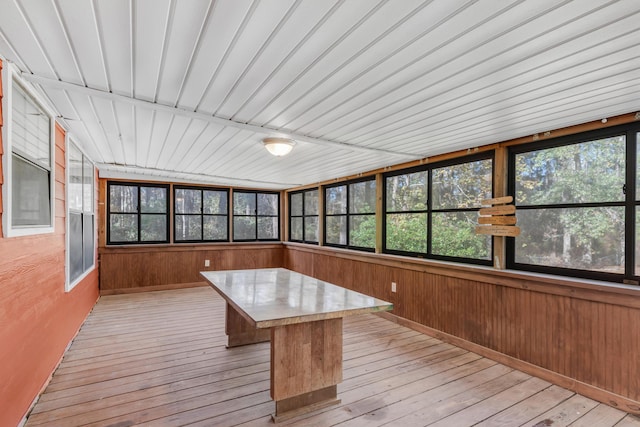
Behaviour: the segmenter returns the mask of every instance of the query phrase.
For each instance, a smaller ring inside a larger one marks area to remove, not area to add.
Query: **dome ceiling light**
[[[289,154],[295,145],[295,141],[288,138],[276,137],[269,137],[262,140],[265,147],[272,155],[280,157]]]

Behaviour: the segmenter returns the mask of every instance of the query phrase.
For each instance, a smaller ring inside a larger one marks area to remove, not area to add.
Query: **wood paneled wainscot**
[[[394,320],[441,339],[476,352],[631,413],[640,414],[640,288],[500,270],[392,256],[286,243],[284,267],[391,302],[394,306],[393,314],[386,314]],[[397,292],[391,292],[391,282],[396,282]]]
[[[109,294],[182,288],[207,285],[199,274],[199,271],[281,267],[283,262],[283,246],[279,243],[242,243],[199,245],[152,245],[105,247],[99,248],[100,264],[100,294]],[[208,259],[209,265],[204,264]]]

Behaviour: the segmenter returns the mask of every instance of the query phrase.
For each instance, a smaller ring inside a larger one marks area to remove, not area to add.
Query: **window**
[[[492,178],[493,162],[491,158],[483,158],[461,163],[457,163],[431,169],[431,226],[430,230],[431,252],[432,257],[451,257],[491,261],[492,255],[492,236],[475,234],[475,227],[478,222],[478,211],[481,206],[481,201],[492,197]]]
[[[375,249],[376,229],[375,209],[376,205],[376,182],[373,178],[329,187],[325,187],[325,230],[324,234],[325,244],[331,246],[345,247],[355,249],[372,251]]]
[[[11,96],[5,96],[5,107],[8,117],[5,128],[6,156],[3,156],[4,169],[9,177],[9,185],[5,186],[4,228],[9,236],[33,234],[53,231],[54,178],[53,173],[53,120],[44,108],[18,81],[11,77],[12,72],[9,68],[4,81],[4,87]]]
[[[254,241],[279,240],[280,236],[279,231],[279,222],[280,202],[279,193],[272,193],[249,191],[233,191],[233,241]]]
[[[490,236],[474,234],[481,200],[492,197],[492,180],[493,162],[492,153],[483,153],[478,155],[390,173],[384,175],[384,200],[383,252],[389,253],[448,260],[453,260],[490,265],[492,253],[492,241]]]
[[[511,268],[607,280],[635,279],[639,271],[635,260],[638,256],[634,246],[638,200],[635,186],[637,182],[637,161],[628,162],[636,156],[638,139],[637,124],[592,132],[540,143],[514,147],[510,150],[509,179],[510,191],[514,196],[521,235],[509,242],[507,264]]]
[[[183,187],[175,186],[174,191],[174,242],[201,242],[228,241],[228,190],[222,189],[191,187]]]
[[[107,240],[108,244],[162,243],[168,243],[169,228],[168,199],[169,185],[149,184],[142,185],[131,183],[108,182],[108,215]]]
[[[290,233],[289,240],[294,241],[308,243],[318,243],[318,189],[313,189],[292,193],[289,195],[290,217]]]
[[[428,194],[428,174],[426,170],[393,175],[385,177],[385,193],[386,223],[385,246],[387,250],[403,253],[427,254],[428,206],[427,202]]]
[[[83,275],[94,267],[95,253],[94,180],[94,166],[73,143],[69,142],[67,149],[67,156],[68,160],[67,167],[67,189],[68,223],[67,227],[68,269],[68,290],[70,290]]]

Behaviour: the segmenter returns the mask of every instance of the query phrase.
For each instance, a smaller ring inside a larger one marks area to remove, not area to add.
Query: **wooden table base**
[[[276,412],[272,419],[276,422],[281,421],[331,405],[341,403],[337,396],[337,384],[342,381],[342,318],[337,318],[275,327],[271,328],[271,396],[276,402]]]
[[[334,385],[320,390],[316,390],[305,394],[284,399],[276,402],[276,413],[272,415],[272,420],[276,423],[288,420],[307,413],[312,412],[330,406],[340,404],[341,400],[337,398],[337,386]]]
[[[228,337],[227,348],[269,341],[271,337],[270,328],[260,329],[254,327],[231,306],[227,302],[226,309],[226,316],[225,331]]]

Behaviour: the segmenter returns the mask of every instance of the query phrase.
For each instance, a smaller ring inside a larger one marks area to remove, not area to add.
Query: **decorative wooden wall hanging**
[[[480,234],[498,236],[505,236],[514,237],[520,235],[520,228],[516,225],[516,216],[515,218],[516,209],[514,205],[508,204],[513,202],[512,196],[501,197],[482,200],[482,206],[490,206],[479,210],[478,226],[474,229],[476,234]]]

